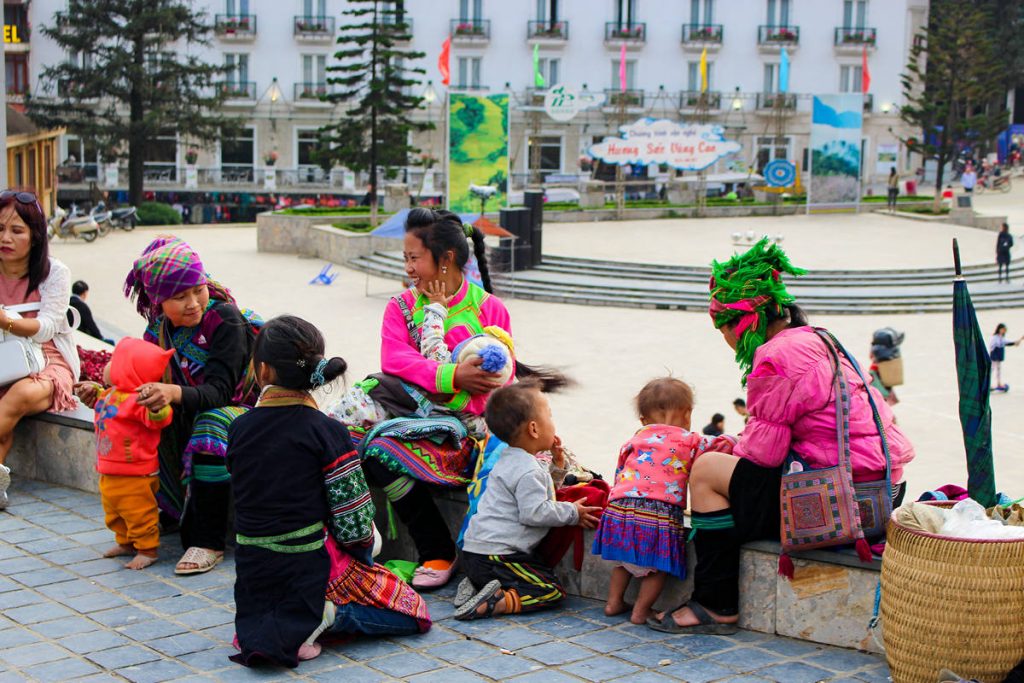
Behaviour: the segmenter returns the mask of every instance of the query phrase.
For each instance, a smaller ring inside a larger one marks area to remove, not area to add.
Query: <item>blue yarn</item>
[[[504,369],[508,362],[508,357],[503,347],[496,344],[492,344],[482,348],[478,354],[483,361],[480,367],[486,372],[495,373],[499,372]]]

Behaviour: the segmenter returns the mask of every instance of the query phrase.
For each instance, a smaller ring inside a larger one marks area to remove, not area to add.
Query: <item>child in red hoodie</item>
[[[145,383],[161,381],[174,349],[164,351],[155,345],[140,339],[124,338],[116,346],[111,361],[104,370],[104,381],[111,388],[101,391],[95,405],[95,422],[100,493],[107,527],[115,533],[116,545],[104,553],[104,558],[136,554],[124,567],[131,569],[143,569],[156,561],[159,542],[158,509],[155,497],[159,487],[157,448],[161,429],[169,424],[172,418],[172,408],[168,405],[156,412],[152,412],[136,403],[138,387]]]

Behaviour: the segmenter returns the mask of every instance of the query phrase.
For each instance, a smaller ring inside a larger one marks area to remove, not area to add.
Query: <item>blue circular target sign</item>
[[[793,185],[796,179],[796,170],[795,166],[792,162],[782,159],[777,159],[769,162],[764,168],[764,175],[766,184],[773,187],[788,187]]]

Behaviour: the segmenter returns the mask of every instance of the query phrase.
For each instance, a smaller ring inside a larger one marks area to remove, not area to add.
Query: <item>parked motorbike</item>
[[[106,236],[113,228],[111,221],[111,212],[106,210],[105,203],[102,200],[92,207],[89,214],[97,222],[99,236]]]
[[[115,208],[111,210],[110,221],[113,226],[128,231],[134,230],[137,224],[137,209],[132,205],[127,207]]]
[[[94,241],[99,235],[99,227],[92,215],[79,214],[77,208],[73,206],[70,214],[64,209],[58,206],[54,211],[48,223],[47,235],[49,240],[55,236],[63,238],[69,237],[79,237],[88,242]]]

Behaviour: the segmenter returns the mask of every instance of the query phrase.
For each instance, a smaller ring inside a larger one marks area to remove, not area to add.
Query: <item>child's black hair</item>
[[[83,280],[79,280],[74,282],[72,286],[72,295],[80,296],[85,293],[89,291],[88,284]]]
[[[453,250],[455,255],[455,265],[460,269],[464,268],[469,258],[469,241],[463,223],[457,214],[444,210],[435,211],[431,209],[419,207],[411,210],[406,219],[405,230],[414,234],[423,242],[424,246],[432,255],[435,261],[439,263],[446,251]],[[490,279],[483,233],[477,227],[469,226],[473,247],[473,252],[476,257],[484,290],[490,293],[493,291]]]
[[[1003,323],[999,323],[996,327],[994,334],[999,334],[1000,329],[1006,330],[1007,326]]]
[[[347,362],[339,357],[329,358],[322,370],[322,378],[313,376],[324,356],[325,345],[323,336],[315,326],[301,318],[289,315],[282,315],[269,320],[264,324],[256,338],[253,358],[254,364],[264,363],[272,367],[276,374],[275,385],[296,390],[310,390],[321,384],[326,384],[343,375],[347,368]]]
[[[717,424],[725,421],[725,417],[722,413],[716,413],[712,415],[710,422],[712,424]]]
[[[746,401],[742,398],[738,398],[733,401],[734,408],[735,407],[741,407],[745,408],[746,406]]]

